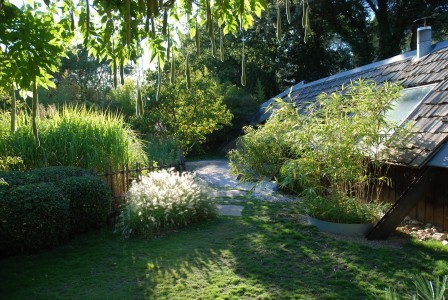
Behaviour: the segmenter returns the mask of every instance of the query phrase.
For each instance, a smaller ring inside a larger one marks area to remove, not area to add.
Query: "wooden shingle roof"
[[[398,82],[405,88],[434,84],[435,86],[424,100],[408,118],[412,125],[413,138],[407,146],[397,152],[393,162],[416,168],[422,167],[428,160],[442,145],[448,136],[448,40],[434,45],[431,53],[419,59],[415,58],[416,50],[395,57],[358,68],[305,84],[301,83],[294,86],[290,96],[294,102],[315,101],[316,96],[324,92],[329,93],[339,90],[342,86],[360,78],[369,79],[381,83],[386,81],[393,82]],[[286,99],[289,89],[276,97]]]

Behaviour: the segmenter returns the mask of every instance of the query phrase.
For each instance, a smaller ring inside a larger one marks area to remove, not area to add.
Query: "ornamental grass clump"
[[[198,180],[193,173],[179,173],[172,170],[162,170],[150,173],[139,182],[134,182],[127,195],[127,204],[123,209],[121,215],[120,230],[126,238],[132,235],[139,236],[148,237],[160,234],[167,231],[185,227],[193,223],[215,217],[217,213],[216,208],[212,200],[205,184]]]
[[[144,149],[143,141],[139,137],[137,133],[130,128],[121,115],[93,109],[89,109],[83,106],[65,106],[60,109],[39,117],[39,131],[40,147],[35,147],[34,137],[30,126],[31,116],[27,111],[19,111],[17,115],[17,129],[13,134],[6,131],[8,117],[6,113],[0,113],[0,134],[2,138],[0,142],[0,156],[20,157],[26,169],[32,169],[47,166],[73,166],[95,170],[101,172],[111,168],[115,170],[119,169],[126,165],[132,165],[136,163],[147,164],[147,159]]]

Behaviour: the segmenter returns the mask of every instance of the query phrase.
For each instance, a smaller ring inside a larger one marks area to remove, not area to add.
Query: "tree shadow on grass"
[[[135,238],[124,240],[107,231],[88,235],[79,238],[58,249],[34,256],[21,256],[0,261],[0,294],[7,299],[43,298],[128,299],[226,299],[360,299],[377,298],[374,293],[380,293],[387,285],[401,290],[413,288],[411,278],[422,273],[432,275],[448,274],[448,249],[429,243],[412,242],[400,247],[377,247],[341,240],[319,232],[314,228],[300,223],[293,204],[284,204],[249,201],[244,204],[243,217],[223,217],[157,238],[148,240]]]
[[[409,244],[402,247],[372,247],[356,243],[340,241],[318,232],[315,228],[300,224],[291,210],[291,204],[282,205],[257,202],[247,202],[243,218],[225,218],[172,235],[153,243],[152,250],[143,252],[138,262],[145,265],[145,272],[139,275],[139,281],[144,289],[144,298],[164,298],[179,299],[202,298],[207,299],[220,297],[224,298],[325,299],[357,299],[376,298],[375,293],[379,293],[387,286],[403,289],[412,287],[410,280],[412,276],[422,273],[441,273],[447,270],[448,252],[443,250],[437,251],[419,244]]]

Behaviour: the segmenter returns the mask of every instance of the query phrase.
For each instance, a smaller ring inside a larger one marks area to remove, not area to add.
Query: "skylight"
[[[401,96],[393,102],[393,107],[386,115],[387,119],[394,122],[401,123],[408,118],[417,107],[423,100],[432,89],[436,85],[434,84],[428,85],[411,88],[405,89],[401,92]]]

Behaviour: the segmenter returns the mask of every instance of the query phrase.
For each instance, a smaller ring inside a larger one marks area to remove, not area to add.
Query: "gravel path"
[[[187,170],[194,172],[202,179],[208,183],[213,189],[214,195],[220,197],[233,197],[250,195],[260,200],[276,202],[292,202],[300,200],[298,197],[283,194],[278,192],[276,184],[273,182],[264,182],[258,183],[241,182],[236,179],[235,176],[231,175],[229,165],[227,160],[207,160],[203,161],[187,162]]]

